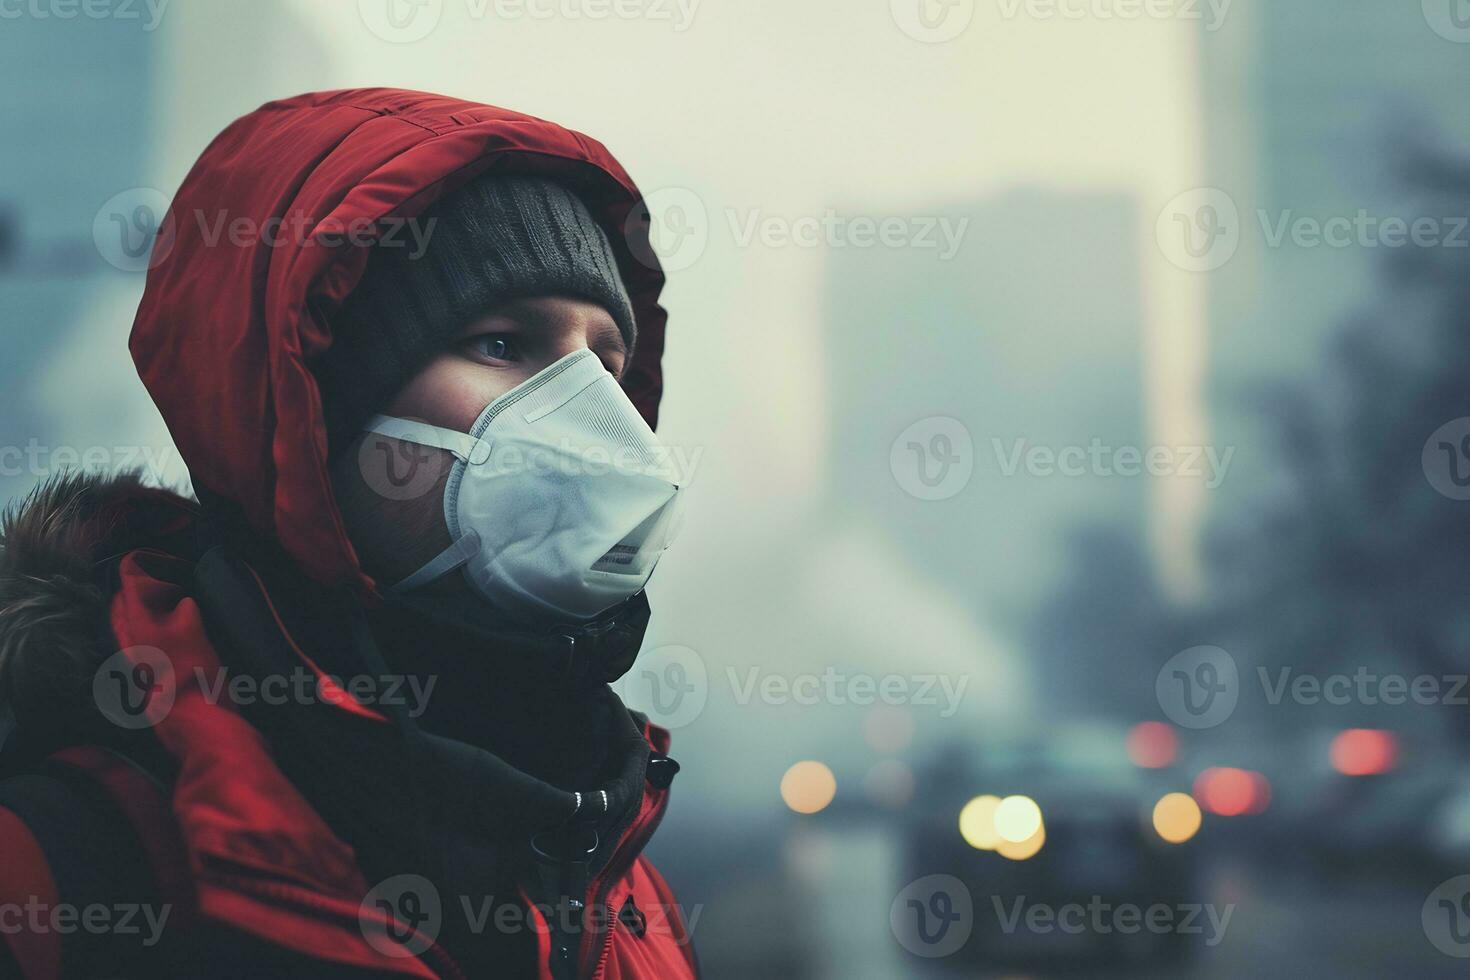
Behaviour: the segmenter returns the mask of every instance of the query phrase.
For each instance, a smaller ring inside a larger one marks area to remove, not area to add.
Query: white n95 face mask
[[[444,513],[453,544],[389,591],[396,595],[422,586],[461,567],[470,586],[498,609],[516,619],[533,622],[587,621],[641,591],[673,536],[679,485],[665,448],[594,353],[584,348],[563,358],[487,405],[467,433],[381,414],[368,421],[366,431],[451,452],[456,458],[445,486]]]

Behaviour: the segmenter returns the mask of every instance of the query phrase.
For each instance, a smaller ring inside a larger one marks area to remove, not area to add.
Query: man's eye
[[[486,334],[472,338],[468,343],[469,349],[476,354],[487,359],[509,361],[517,360],[519,355],[513,339],[505,335],[491,334]]]

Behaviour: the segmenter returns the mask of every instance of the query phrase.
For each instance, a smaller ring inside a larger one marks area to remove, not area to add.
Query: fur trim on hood
[[[108,474],[71,472],[54,475],[0,514],[0,705],[10,708],[18,720],[80,709],[90,704],[93,676],[99,664],[113,652],[108,621],[113,559],[134,548],[159,544],[191,523],[196,505],[171,491],[146,486],[138,473]]]

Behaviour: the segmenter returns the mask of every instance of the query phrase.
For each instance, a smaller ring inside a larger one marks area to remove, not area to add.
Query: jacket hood
[[[235,503],[251,527],[271,535],[317,582],[374,587],[358,563],[333,496],[327,468],[327,437],[320,395],[311,367],[332,342],[330,320],[363,273],[371,245],[390,236],[406,239],[405,222],[474,176],[490,170],[555,178],[577,192],[609,236],[638,321],[640,335],[622,385],[650,425],[656,424],[666,315],[657,301],[665,279],[648,244],[648,214],[631,179],[601,143],[545,120],[490,106],[421,92],[376,88],[312,93],[268,103],[231,124],[212,141],[183,181],[160,228],[129,344],[134,361],[197,487]]]

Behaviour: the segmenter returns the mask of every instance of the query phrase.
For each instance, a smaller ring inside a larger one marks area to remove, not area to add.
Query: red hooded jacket
[[[638,341],[622,385],[651,425],[656,422],[666,315],[657,302],[664,280],[647,242],[647,216],[632,180],[599,142],[543,120],[480,104],[392,88],[314,93],[269,103],[229,125],[207,148],[181,185],[159,235],[129,346],[142,378],[161,411],[196,486],[237,505],[249,527],[277,542],[312,582],[373,597],[377,588],[358,563],[330,488],[322,407],[310,364],[332,342],[329,322],[364,270],[369,246],[469,179],[489,170],[553,177],[576,190],[608,233],[638,319]],[[464,975],[452,956],[428,937],[388,956],[369,937],[370,889],[351,849],[283,773],[266,738],[229,705],[208,698],[196,679],[222,663],[189,580],[191,557],[167,543],[199,520],[195,504],[134,485],[99,487],[76,483],[52,490],[51,508],[74,524],[59,546],[52,514],[37,517],[30,554],[82,548],[82,557],[116,561],[104,599],[110,642],[137,665],[139,647],[166,650],[172,671],[169,705],[152,716],[150,730],[169,757],[172,780],[163,786],[112,752],[81,744],[52,755],[47,763],[101,784],[136,833],[157,891],[175,907],[175,929],[221,924],[279,951],[339,969],[424,978]],[[616,978],[694,976],[696,968],[684,921],[664,881],[640,852],[667,805],[668,780],[650,778],[611,859],[588,888],[587,898],[613,914],[606,929],[586,936],[576,956],[576,975]],[[38,822],[0,798],[0,903],[32,897],[69,900]],[[8,954],[30,979],[71,973],[63,935],[34,929],[5,932]],[[369,726],[385,719],[344,693],[335,705]],[[668,734],[643,721],[643,735],[657,759],[668,750]],[[550,977],[551,938],[535,930],[539,976]],[[15,562],[26,529],[12,526],[6,532],[7,561]],[[276,616],[276,623],[304,664],[322,674]]]

